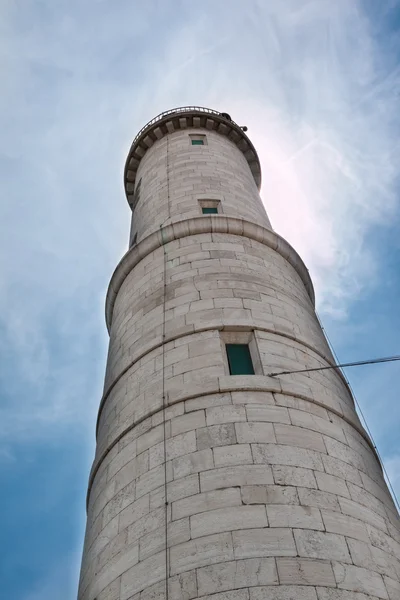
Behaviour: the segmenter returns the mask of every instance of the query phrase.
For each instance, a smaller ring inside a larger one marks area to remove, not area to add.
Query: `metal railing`
[[[221,112],[203,107],[195,106],[186,106],[184,107],[180,107],[168,110],[161,113],[148,122],[138,133],[135,137],[131,145],[131,150],[142,135],[145,130],[146,130],[154,124],[163,119],[167,116],[181,113],[190,112],[198,112],[206,114],[216,115],[220,117],[225,118]],[[230,119],[224,119],[228,122],[238,127],[237,123]]]

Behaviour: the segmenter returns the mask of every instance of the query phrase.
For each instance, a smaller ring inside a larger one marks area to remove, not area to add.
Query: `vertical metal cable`
[[[357,408],[361,416],[364,423],[365,428],[370,438],[372,443],[380,462],[390,490],[398,510],[400,511],[400,504],[395,491],[393,487],[386,469],[381,455],[374,440],[373,436],[367,422],[364,414],[358,401],[354,391],[343,369],[340,370],[350,390],[354,400]],[[321,320],[317,312],[315,311],[316,316],[322,330],[327,340],[329,346],[332,352],[337,363],[340,364],[340,362],[335,350],[329,337],[326,330],[322,324]]]
[[[163,256],[163,306],[162,329],[162,405],[163,427],[163,441],[164,463],[164,493],[165,497],[164,501],[165,509],[165,599],[169,600],[169,561],[168,538],[168,512],[167,467],[167,444],[166,415],[167,401],[165,387],[165,341],[166,335],[165,331],[166,327],[166,299],[167,277],[167,253],[163,236],[163,224],[160,224],[160,231],[162,240]],[[166,165],[167,199],[168,213],[168,219],[170,215],[170,200],[169,177],[169,140],[167,135]]]

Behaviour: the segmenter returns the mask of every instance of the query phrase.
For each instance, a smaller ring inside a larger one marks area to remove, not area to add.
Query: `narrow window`
[[[220,200],[214,199],[201,199],[197,202],[199,202],[199,206],[202,214],[218,214],[222,212]]]
[[[190,142],[192,146],[202,146],[207,144],[207,140],[206,135],[194,134],[189,134],[189,136]]]
[[[226,344],[226,349],[229,367],[229,371],[231,375],[251,375],[255,373],[250,351],[248,344]]]

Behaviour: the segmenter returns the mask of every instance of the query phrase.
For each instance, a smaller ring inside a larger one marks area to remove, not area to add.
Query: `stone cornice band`
[[[214,131],[229,138],[238,148],[242,152],[248,163],[258,189],[261,187],[261,167],[257,153],[253,145],[240,126],[235,123],[227,114],[203,107],[188,106],[177,108],[161,113],[142,128],[135,138],[129,151],[124,170],[124,185],[128,202],[131,207],[133,202],[136,175],[141,160],[149,148],[158,140],[169,134],[179,130],[186,130],[190,128]]]
[[[283,238],[273,231],[262,226],[249,221],[224,215],[210,215],[196,217],[175,222],[160,229],[146,237],[124,255],[113,273],[108,289],[106,299],[106,322],[108,331],[110,332],[112,321],[113,309],[118,292],[126,277],[137,264],[150,253],[172,241],[193,235],[207,233],[223,233],[245,237],[257,241],[278,252],[296,271],[302,280],[313,305],[315,305],[315,298],[313,286],[308,270],[300,257],[290,244]]]
[[[147,354],[168,343],[186,336],[214,330],[223,331],[226,327],[231,328],[232,324],[228,323],[221,327],[213,326],[193,327],[193,331],[181,333],[177,335],[166,336],[164,340],[157,340],[155,337],[155,342],[144,349],[142,353],[138,354],[113,380],[104,392],[100,402],[97,418],[96,427],[96,437],[98,433],[100,418],[105,404],[109,395],[115,386],[130,369]],[[255,331],[262,331],[280,337],[286,338],[298,343],[309,349],[326,362],[328,366],[335,366],[332,361],[301,338],[289,335],[289,334],[257,325],[254,328]],[[350,398],[353,400],[352,392],[346,379],[340,369],[335,369],[334,372],[342,381],[349,393]]]

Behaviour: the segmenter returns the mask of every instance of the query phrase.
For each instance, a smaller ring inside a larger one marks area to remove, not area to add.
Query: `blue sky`
[[[175,106],[196,104],[230,112],[235,121],[246,125],[262,161],[263,179],[262,196],[275,229],[298,250],[310,270],[316,287],[318,311],[341,361],[400,353],[399,329],[400,259],[399,145],[400,121],[400,0],[335,0],[204,0],[200,3],[183,0],[23,0],[3,0],[0,6],[0,68],[2,88],[0,99],[0,266],[2,272],[0,294],[0,473],[1,485],[0,576],[4,597],[16,600],[68,600],[75,597],[85,520],[84,501],[87,479],[94,448],[95,416],[101,393],[107,347],[103,306],[110,274],[127,247],[130,215],[121,184],[126,152],[137,131],[156,114]],[[399,364],[348,369],[347,373],[400,495],[400,461],[398,384]]]

